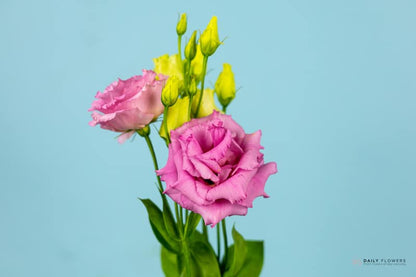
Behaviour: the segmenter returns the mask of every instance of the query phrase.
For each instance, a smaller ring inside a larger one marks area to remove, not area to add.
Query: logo
[[[366,266],[399,266],[397,265],[405,266],[406,264],[406,259],[404,258],[364,258],[360,259],[353,259],[351,264],[361,266],[363,265]]]

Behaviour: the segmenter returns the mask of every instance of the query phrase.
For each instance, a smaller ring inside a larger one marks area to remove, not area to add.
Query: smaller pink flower
[[[88,125],[93,126],[100,124],[101,128],[117,132],[122,132],[123,134],[119,136],[118,141],[122,143],[133,135],[135,130],[141,129],[157,118],[163,113],[164,107],[161,101],[161,93],[165,82],[168,77],[161,74],[158,75],[154,72],[150,70],[143,70],[143,76],[134,76],[126,80],[119,79],[108,86],[102,93],[98,91],[93,102],[91,108],[87,111],[94,111],[91,115],[93,119]]]
[[[252,134],[246,134],[242,128],[230,116],[214,111],[211,115],[188,122],[171,132],[171,143],[169,147],[169,154],[167,163],[165,167],[156,172],[166,184],[165,193],[169,195],[172,199],[183,207],[201,215],[204,219],[205,224],[213,226],[226,217],[232,215],[245,215],[252,204],[253,200],[259,196],[268,197],[264,190],[265,184],[269,176],[277,172],[276,162],[264,163],[263,154],[259,151],[263,148],[260,144],[261,132],[260,130]]]

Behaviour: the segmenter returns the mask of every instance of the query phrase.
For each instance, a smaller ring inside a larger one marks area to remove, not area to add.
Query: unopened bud
[[[189,86],[189,94],[192,96],[196,95],[197,91],[197,86],[195,78],[192,78],[192,79]]]
[[[236,89],[235,84],[234,75],[231,69],[231,65],[224,62],[223,67],[223,71],[220,73],[218,78],[215,84],[215,91],[218,97],[219,102],[220,102],[223,107],[227,107],[230,103],[235,97]]]
[[[161,98],[163,105],[167,107],[171,106],[175,104],[178,98],[179,94],[179,81],[177,77],[175,76],[171,76],[167,81],[162,91]]]
[[[201,35],[200,39],[200,43],[201,51],[204,56],[211,56],[216,50],[221,43],[219,39],[217,23],[217,17],[213,16],[203,33]]]
[[[178,22],[176,27],[176,31],[178,36],[182,36],[186,31],[187,27],[187,18],[186,13],[182,13],[180,18]]]
[[[196,36],[197,32],[195,30],[192,35],[185,48],[185,56],[189,61],[193,60],[195,56],[197,51]]]

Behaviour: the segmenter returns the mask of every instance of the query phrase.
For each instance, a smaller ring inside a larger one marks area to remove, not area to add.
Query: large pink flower
[[[171,143],[169,147],[169,154],[166,166],[156,172],[166,184],[165,192],[176,202],[185,208],[200,214],[204,218],[205,224],[213,226],[227,216],[234,215],[245,215],[255,198],[259,196],[268,197],[264,190],[265,183],[270,175],[277,172],[276,163],[272,162],[264,164],[263,155],[259,150],[263,148],[260,144],[261,132],[260,130],[252,134],[246,134],[242,128],[229,116],[215,111],[209,116],[193,120],[171,132]]]
[[[126,80],[119,79],[108,86],[103,93],[97,91],[96,99],[88,111],[94,111],[91,115],[93,119],[88,125],[93,126],[100,124],[101,128],[117,132],[124,132],[118,139],[121,144],[132,135],[134,131],[142,128],[158,117],[163,112],[164,107],[161,101],[161,94],[165,81],[168,77],[161,74],[158,75],[154,72],[150,70],[143,70],[143,76],[134,76]]]

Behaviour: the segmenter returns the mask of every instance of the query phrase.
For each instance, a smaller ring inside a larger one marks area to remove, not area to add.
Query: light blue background
[[[265,160],[278,162],[279,173],[269,179],[266,189],[272,198],[257,200],[246,217],[235,217],[230,220],[248,238],[266,240],[266,258],[262,276],[416,276],[415,202],[416,82],[416,3],[410,0],[384,1],[355,0],[335,1],[195,1],[20,1],[2,0],[0,4],[0,129],[0,277],[41,276],[106,276],[160,276],[159,247],[150,229],[145,212],[137,197],[148,197],[158,201],[149,153],[140,137],[119,146],[114,133],[87,126],[90,116],[87,111],[97,90],[101,90],[118,77],[127,78],[153,66],[151,58],[176,51],[175,25],[179,12],[188,12],[190,29],[203,29],[212,15],[218,15],[220,38],[227,38],[209,64],[208,84],[213,84],[223,62],[232,63],[240,91],[228,111],[249,133],[262,128]],[[352,260],[363,258],[406,258],[407,266],[354,266]],[[159,163],[164,164],[167,152],[162,151]],[[154,136],[157,146],[163,149],[162,143]]]

